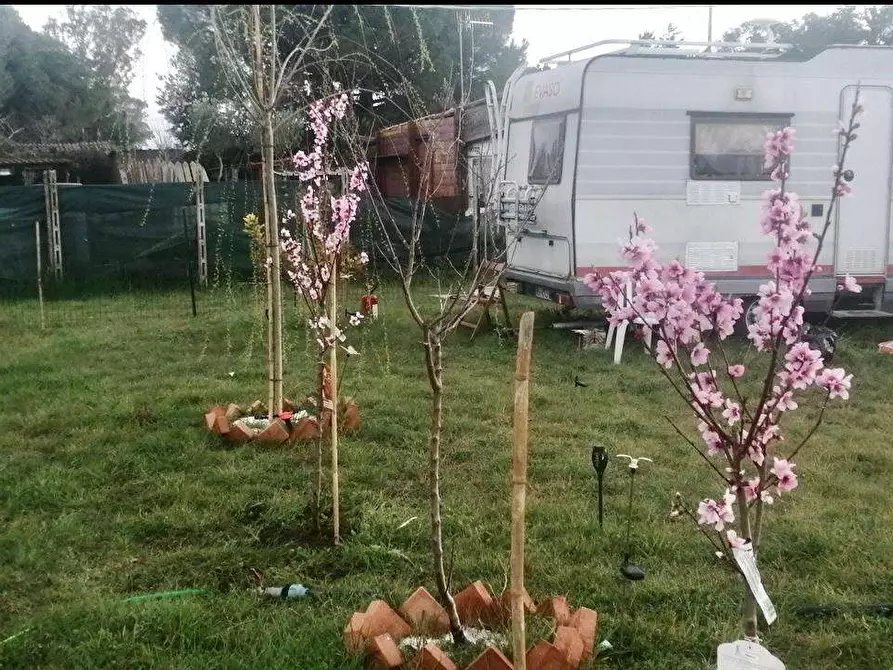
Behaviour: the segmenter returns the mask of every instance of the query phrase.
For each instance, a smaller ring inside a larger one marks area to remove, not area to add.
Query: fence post
[[[56,170],[44,170],[44,188],[45,196],[50,268],[54,275],[55,279],[61,281],[62,277],[62,258],[60,224]]]
[[[199,272],[199,280],[202,287],[207,287],[208,277],[206,235],[204,186],[203,171],[199,169],[194,175],[196,194],[196,219],[197,223],[196,228],[197,252],[198,256],[197,261],[197,265]]]
[[[45,319],[42,276],[41,248],[40,225],[39,220],[35,220],[35,240],[37,252],[36,257],[38,295],[41,330],[45,329]]]

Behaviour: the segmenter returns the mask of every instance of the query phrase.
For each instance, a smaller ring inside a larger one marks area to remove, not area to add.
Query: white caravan
[[[520,235],[510,257],[508,274],[524,293],[582,308],[597,306],[598,298],[581,280],[588,272],[621,268],[618,244],[626,237],[635,212],[650,224],[663,261],[674,257],[714,279],[722,292],[751,298],[769,275],[764,265],[772,243],[759,230],[761,194],[772,185],[763,169],[763,146],[767,131],[790,125],[796,129],[795,151],[790,168],[789,189],[799,195],[815,231],[825,219],[840,138],[834,132],[839,120],[847,117],[859,83],[866,111],[845,166],[854,173],[853,195],[842,200],[811,283],[810,309],[828,309],[839,277],[849,272],[865,287],[858,301],[835,313],[840,316],[893,316],[893,267],[891,259],[891,157],[893,153],[893,47],[831,46],[809,60],[796,61],[779,57],[784,45],[754,45],[742,53],[737,45],[611,40],[631,47],[527,74],[519,70],[507,84],[497,129],[499,149],[499,222]],[[736,46],[738,53],[718,52]]]

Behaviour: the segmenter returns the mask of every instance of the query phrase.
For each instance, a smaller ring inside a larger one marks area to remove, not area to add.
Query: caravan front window
[[[692,113],[691,179],[700,180],[718,179],[741,180],[769,180],[769,172],[764,166],[764,145],[767,133],[789,125],[791,115],[696,114]]]
[[[532,126],[530,155],[528,173],[528,183],[537,185],[556,184],[561,181],[565,138],[566,116],[534,119]]]

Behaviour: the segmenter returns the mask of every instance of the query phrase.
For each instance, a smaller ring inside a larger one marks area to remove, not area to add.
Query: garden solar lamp
[[[603,476],[608,464],[609,457],[605,449],[599,446],[594,446],[591,454],[592,464],[597,474],[598,496],[598,515],[600,530],[603,526]]]
[[[653,463],[652,459],[645,457],[641,457],[635,458],[629,455],[623,454],[618,454],[617,458],[624,458],[630,460],[628,465],[630,480],[627,516],[627,523],[625,547],[623,562],[620,569],[621,574],[627,579],[633,581],[638,581],[645,578],[645,574],[644,570],[630,561],[631,551],[630,539],[631,519],[635,475],[638,470],[640,461]]]

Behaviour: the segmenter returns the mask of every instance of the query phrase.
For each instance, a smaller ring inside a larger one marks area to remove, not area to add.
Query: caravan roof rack
[[[697,42],[662,40],[632,39],[609,39],[592,43],[540,59],[539,64],[546,64],[558,62],[566,58],[568,63],[572,55],[595,48],[608,45],[628,45],[633,48],[627,53],[640,55],[646,52],[634,47],[646,47],[650,48],[659,47],[702,47],[704,51],[679,51],[679,55],[690,57],[715,58],[748,58],[759,59],[776,58],[786,51],[792,49],[794,45],[769,42],[765,43],[716,42]],[[753,50],[774,50],[779,53],[748,53]],[[714,52],[713,48],[735,49],[735,52]]]

